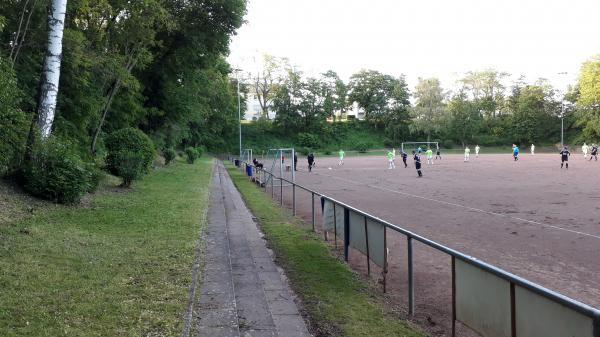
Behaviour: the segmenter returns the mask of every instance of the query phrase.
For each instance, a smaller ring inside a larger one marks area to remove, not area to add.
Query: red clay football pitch
[[[406,169],[398,156],[395,169],[388,169],[387,157],[381,156],[367,156],[347,157],[343,166],[338,166],[338,159],[333,157],[315,159],[317,166],[309,174],[305,158],[299,158],[296,182],[311,189],[367,212],[401,227],[594,307],[600,307],[600,161],[587,161],[579,154],[571,156],[569,169],[560,169],[560,156],[556,154],[522,154],[519,161],[514,161],[511,154],[481,154],[477,159],[473,153],[469,162],[464,162],[462,155],[447,155],[430,166],[422,156],[423,178],[418,178],[411,157]],[[415,319],[436,335],[447,335],[451,320],[451,284],[450,257],[422,244],[414,243],[415,298]],[[389,230],[388,235],[389,259],[388,288],[392,302],[404,307],[407,301],[406,258],[406,238]],[[310,221],[311,215],[311,194],[297,189],[296,203],[298,215]],[[365,256],[352,250],[349,263],[359,272],[366,273]],[[284,187],[284,201],[287,206],[291,205],[291,187]],[[314,204],[318,214],[317,224],[319,228],[320,204],[317,197]],[[274,196],[278,199],[278,188]]]

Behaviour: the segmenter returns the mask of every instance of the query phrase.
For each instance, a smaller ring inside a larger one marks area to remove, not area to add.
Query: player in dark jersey
[[[567,170],[569,166],[568,164],[568,161],[570,154],[566,145],[560,153],[561,157],[561,168],[562,170],[564,164],[566,167]]]
[[[401,153],[402,160],[405,166],[406,169],[407,167],[407,153],[402,150]]]
[[[414,151],[412,151],[413,157],[415,163],[415,167],[417,171],[418,175],[418,177],[422,177],[421,166],[421,162],[420,155]]]
[[[591,155],[589,161],[591,161],[593,157],[597,162],[598,158],[598,155],[597,157],[598,151],[598,145],[594,144],[592,144],[591,147]]]
[[[314,167],[315,158],[313,153],[310,153],[307,158],[308,164],[308,168],[310,173],[311,172],[313,167]]]

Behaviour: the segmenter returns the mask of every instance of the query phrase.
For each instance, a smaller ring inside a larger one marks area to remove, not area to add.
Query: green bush
[[[14,73],[7,61],[0,57],[0,176],[12,171],[18,168],[20,164],[28,131],[28,119],[25,113],[18,108],[20,102],[21,92],[19,91]]]
[[[113,154],[114,158],[119,164],[117,168],[116,174],[123,179],[122,187],[130,187],[133,181],[139,179],[144,173],[144,154],[138,151],[132,151],[124,150]]]
[[[366,142],[357,142],[355,145],[354,149],[358,151],[360,153],[366,153],[369,148],[370,148],[370,144],[369,144]]]
[[[189,147],[185,149],[185,153],[187,157],[187,161],[189,164],[193,164],[198,157],[198,153],[195,148],[191,147]]]
[[[165,165],[169,165],[176,157],[177,155],[174,149],[170,148],[166,148],[168,149],[163,150],[163,155],[165,159]]]
[[[139,178],[144,174],[148,172],[156,155],[154,145],[149,137],[140,130],[133,128],[125,128],[116,131],[110,134],[105,141],[107,152],[106,162],[107,168],[111,173],[123,178],[123,186],[130,186],[132,181]],[[135,173],[131,170],[137,170]]]
[[[324,154],[327,155],[331,155],[332,153],[332,151],[331,150],[328,150],[324,151]]]
[[[54,138],[41,142],[34,147],[31,160],[24,169],[25,189],[35,195],[61,203],[77,203],[85,193],[90,190],[92,183],[92,174],[89,170],[89,165],[84,162],[73,150],[73,146],[68,143],[59,141]]]
[[[307,156],[312,150],[310,148],[302,147],[298,147],[294,150],[296,150],[296,152]]]
[[[94,164],[88,164],[88,165],[87,169],[90,174],[89,184],[87,192],[92,193],[96,192],[100,184],[104,178],[105,177],[105,173],[98,167]]]
[[[200,146],[196,148],[197,156],[197,158],[203,157],[201,156],[206,152],[206,148],[204,146]]]
[[[298,144],[302,147],[313,148],[320,148],[320,142],[319,137],[313,134],[309,133],[299,133],[297,136],[297,140]]]

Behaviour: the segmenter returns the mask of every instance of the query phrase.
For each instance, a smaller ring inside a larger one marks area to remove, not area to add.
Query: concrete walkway
[[[261,336],[306,337],[310,335],[294,301],[294,295],[290,289],[281,270],[274,264],[272,253],[266,246],[250,212],[246,207],[242,199],[221,162],[217,163],[214,172],[208,216],[204,269],[201,275],[199,300],[194,309],[195,336],[205,336],[209,337],[230,336],[256,337]]]

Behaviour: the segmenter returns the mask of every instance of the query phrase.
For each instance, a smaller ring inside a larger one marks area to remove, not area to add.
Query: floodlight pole
[[[562,95],[561,100],[561,144],[561,148],[564,148],[564,116],[565,112],[564,103],[564,95]],[[560,72],[557,74],[562,75],[567,75],[567,72]]]
[[[564,102],[561,102],[561,148],[564,148]]]
[[[237,82],[238,110],[239,133],[239,145],[240,157],[242,154],[242,143],[241,124],[241,108],[240,89],[240,81],[238,76]]]

